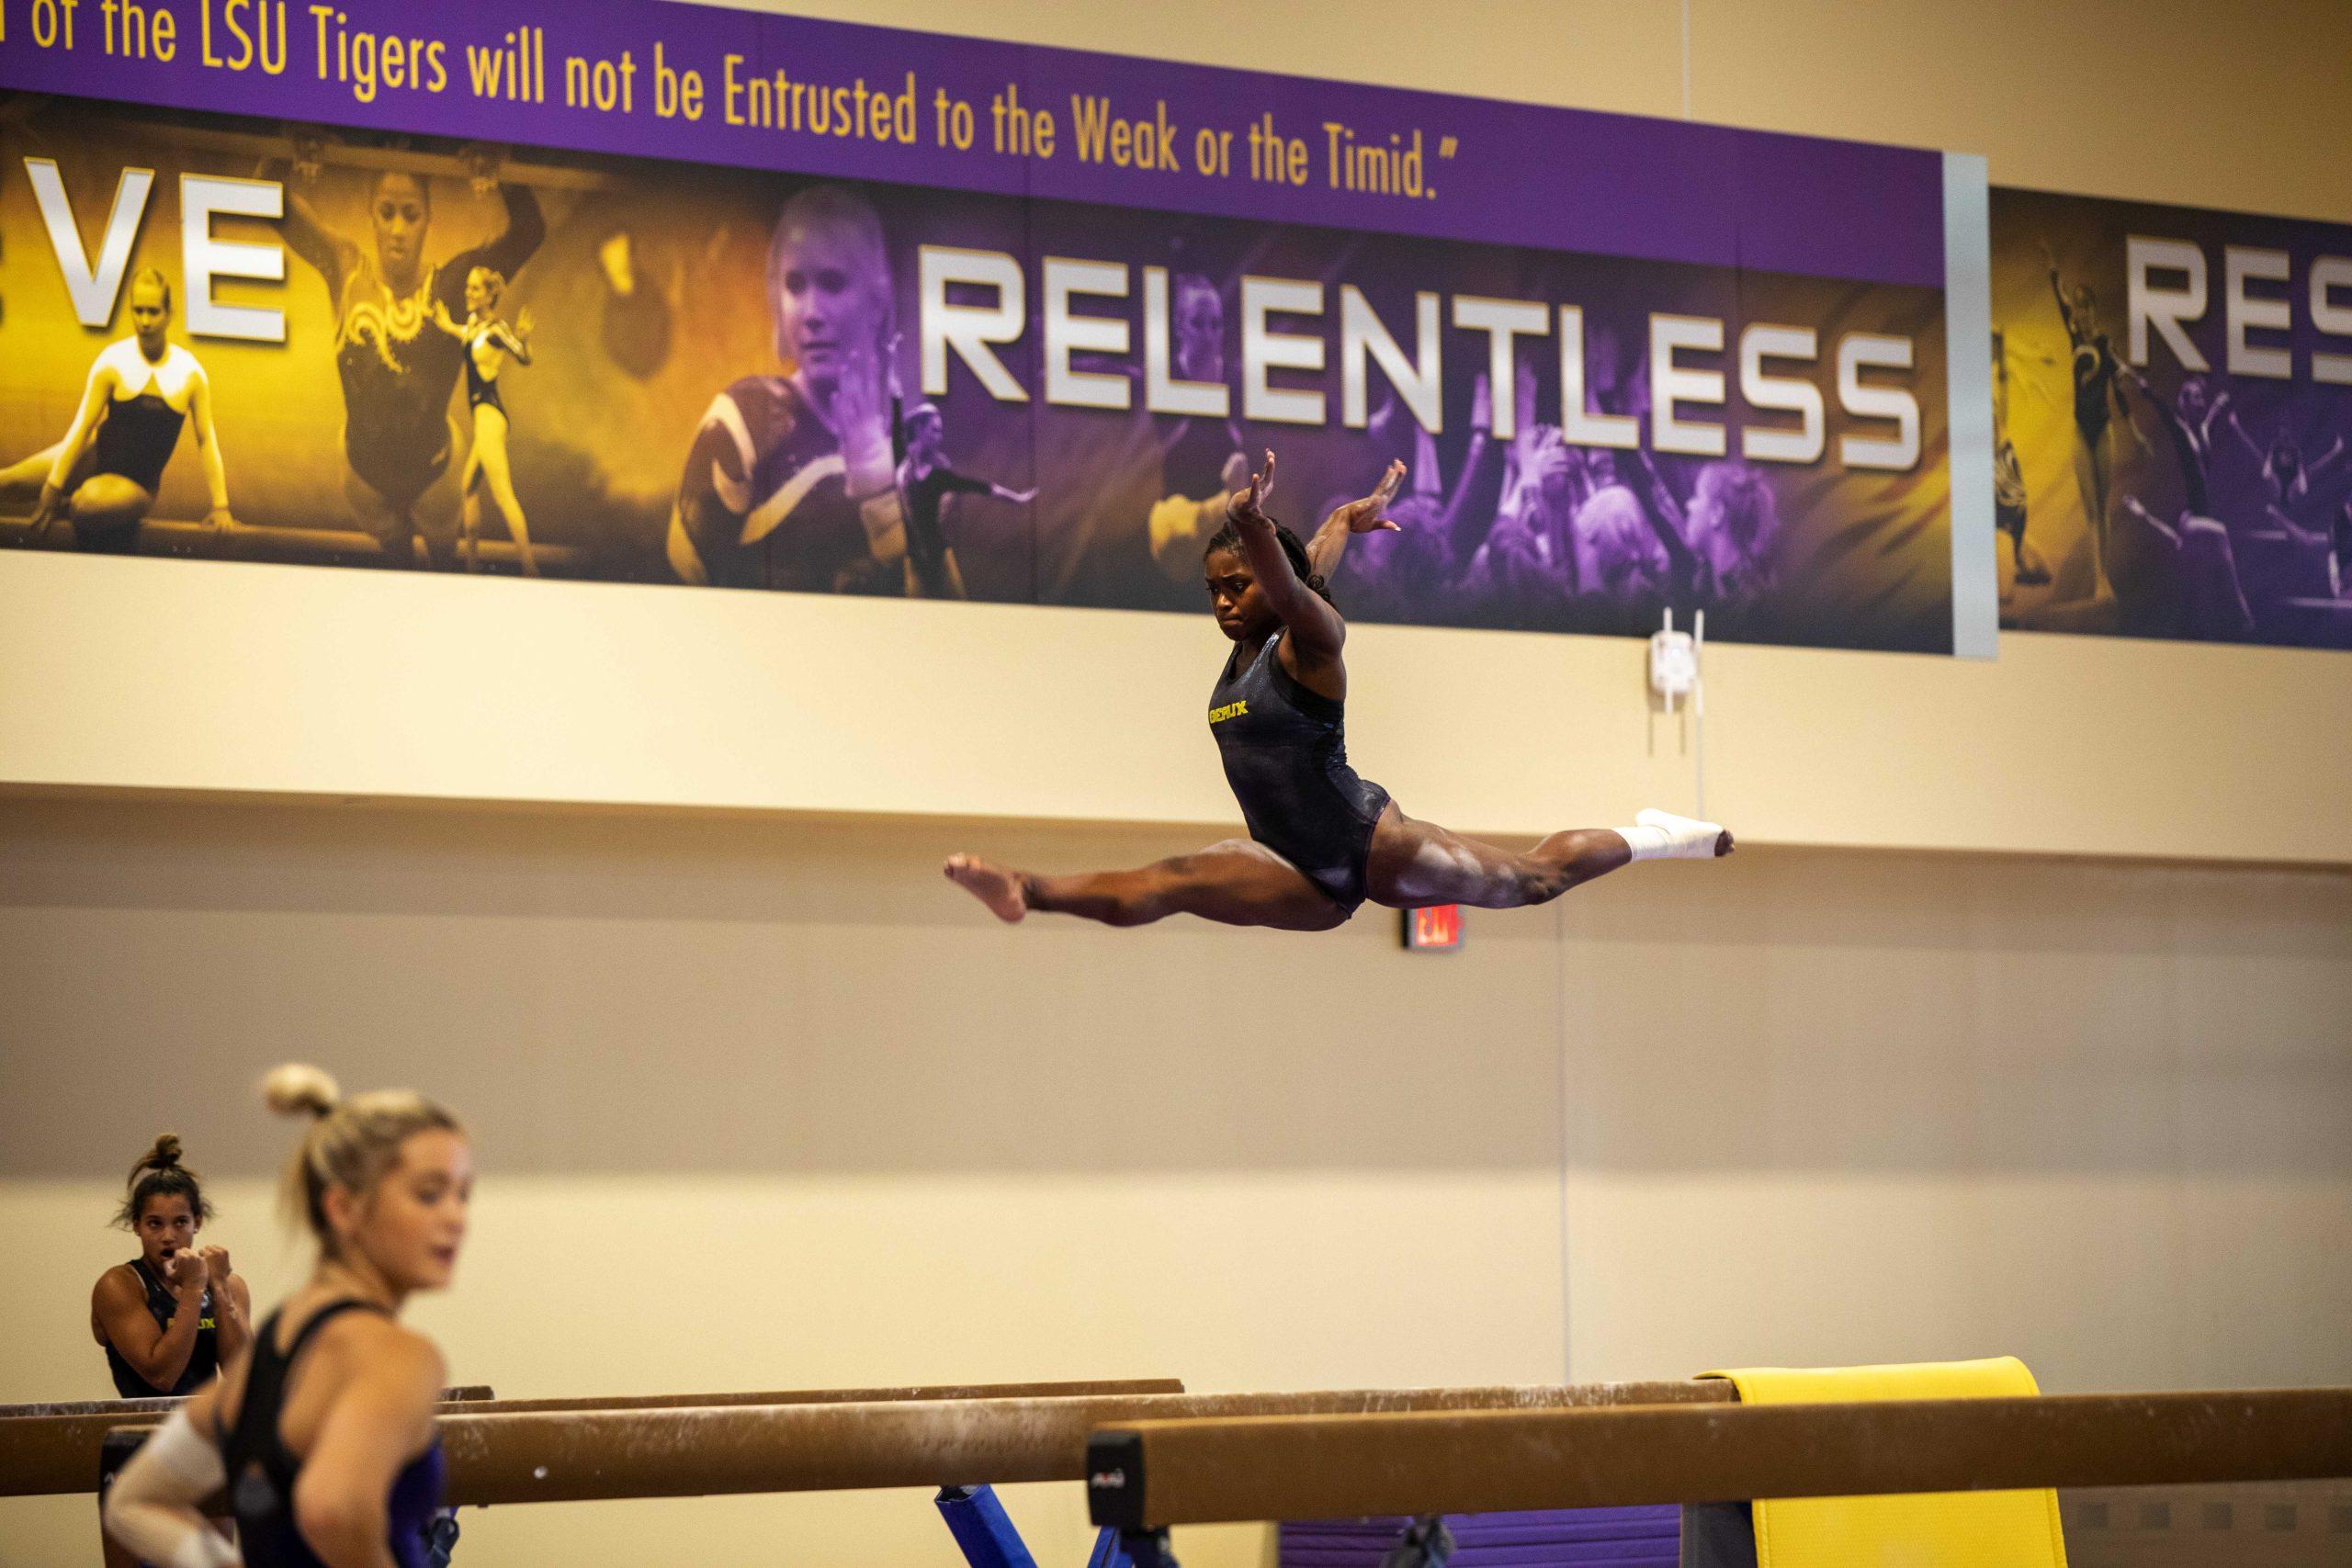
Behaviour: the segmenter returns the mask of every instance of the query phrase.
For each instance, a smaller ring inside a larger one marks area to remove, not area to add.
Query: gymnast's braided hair
[[[1299,579],[1313,592],[1336,606],[1327,581],[1323,576],[1313,571],[1304,544],[1295,533],[1285,525],[1275,522],[1273,527],[1276,539]],[[1204,558],[1223,549],[1247,559],[1238,525],[1229,518],[1211,538],[1204,549]]]

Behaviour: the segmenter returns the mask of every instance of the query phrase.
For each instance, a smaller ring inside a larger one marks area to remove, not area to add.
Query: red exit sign
[[[1460,905],[1448,904],[1410,909],[1402,912],[1403,942],[1408,949],[1451,951],[1462,946],[1464,931],[1464,916]]]

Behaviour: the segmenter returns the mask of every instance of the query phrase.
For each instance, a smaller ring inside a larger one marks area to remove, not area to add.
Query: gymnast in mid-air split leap
[[[1236,645],[1211,695],[1207,717],[1250,836],[1133,870],[1056,876],[1017,870],[966,853],[949,857],[944,871],[1008,923],[1037,909],[1072,914],[1115,926],[1139,926],[1180,912],[1233,925],[1322,931],[1344,923],[1366,898],[1399,909],[1452,903],[1495,908],[1538,905],[1636,859],[1718,857],[1732,852],[1732,835],[1717,825],[1646,809],[1626,829],[1574,829],[1554,833],[1522,853],[1487,844],[1405,815],[1381,786],[1361,778],[1347,762],[1344,738],[1346,626],[1326,586],[1351,535],[1396,527],[1382,515],[1405,472],[1393,462],[1373,494],[1336,508],[1307,545],[1264,513],[1276,466],[1270,451],[1263,468],[1228,502],[1227,525],[1207,544],[1204,563],[1208,596],[1220,630]]]

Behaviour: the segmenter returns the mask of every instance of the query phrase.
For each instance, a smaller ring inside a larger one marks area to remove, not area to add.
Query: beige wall
[[[282,1137],[244,1092],[267,1061],[313,1055],[357,1083],[424,1083],[475,1118],[488,1171],[460,1290],[418,1308],[461,1374],[513,1394],[1171,1371],[1202,1389],[1679,1374],[1713,1364],[2020,1353],[2057,1389],[2352,1381],[2341,1310],[2352,1289],[2352,878],[2312,871],[1774,847],[1825,844],[2352,863],[2352,821],[2298,808],[2342,793],[2352,690],[2331,656],[2011,636],[1997,664],[1725,648],[1710,660],[1709,799],[1756,847],[1720,867],[1640,867],[1544,912],[1477,919],[1460,955],[1402,955],[1384,917],[1297,941],[1199,927],[998,929],[935,881],[937,854],[970,843],[1069,866],[1168,852],[1231,810],[1195,728],[1204,629],[1172,618],[492,583],[0,554],[0,779],[28,783],[899,812],[872,821],[6,798],[0,808],[0,1233],[47,1284],[17,1292],[0,1350],[0,1402],[103,1392],[80,1292],[125,1244],[100,1226],[121,1167],[166,1122],[222,1185],[220,1230],[265,1296],[295,1278],[262,1186]],[[2352,103],[2327,73],[2352,50],[2352,14],[2322,0],[2259,8],[1796,4],[1694,3],[1693,98],[1703,118],[1987,152],[1997,181],[2349,219],[2334,151],[2352,141]],[[1642,712],[1633,644],[1367,628],[1356,640],[1358,751],[1415,809],[1502,831],[1687,801],[1690,761]],[[1426,6],[1006,4],[986,18],[1001,36],[1659,114],[1679,107],[1679,6],[1668,2]],[[476,1516],[469,1562],[955,1561],[922,1498],[888,1495],[590,1505]],[[0,1502],[0,1566],[89,1561],[85,1501]],[[1013,1499],[1043,1558],[1083,1549],[1074,1488]],[[968,6],[899,0],[795,8],[951,31],[978,26]],[[1262,1540],[1246,1529],[1186,1543],[1195,1563],[1251,1563]],[[817,692],[848,649],[868,709]]]
[[[327,1060],[352,1084],[425,1083],[474,1119],[487,1171],[460,1290],[418,1308],[461,1376],[521,1394],[1171,1372],[1206,1389],[1679,1375],[1718,1364],[2022,1354],[2059,1390],[2352,1381],[2339,1311],[2352,1286],[2352,1073],[2340,999],[2352,987],[2352,879],[2330,874],[1783,850],[1626,872],[1544,911],[1476,917],[1460,954],[1407,955],[1375,915],[1328,936],[1286,939],[1182,923],[1131,933],[1045,921],[1005,930],[936,882],[938,855],[974,840],[1058,865],[1131,861],[1182,845],[1181,832],[250,806],[20,803],[0,823],[1,1233],[55,1285],[24,1296],[0,1347],[0,1401],[103,1393],[81,1290],[128,1245],[101,1225],[119,1170],[157,1127],[175,1125],[221,1190],[221,1237],[267,1298],[300,1264],[271,1224],[265,1179],[286,1134],[250,1101],[254,1076],[289,1054]],[[954,1561],[920,1496],[507,1508],[469,1526],[492,1562],[723,1560],[756,1529],[817,1560]],[[0,1564],[75,1561],[85,1503],[0,1504]],[[1076,1488],[1024,1491],[1018,1512],[1055,1557],[1083,1550]],[[1245,1530],[1193,1545],[1199,1562],[1251,1562],[1259,1538]]]

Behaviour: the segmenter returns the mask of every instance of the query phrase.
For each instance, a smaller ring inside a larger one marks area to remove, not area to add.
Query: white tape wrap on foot
[[[1638,811],[1635,827],[1615,829],[1626,840],[1634,861],[1659,859],[1713,859],[1724,830],[1719,824],[1686,818],[1655,809]]]

